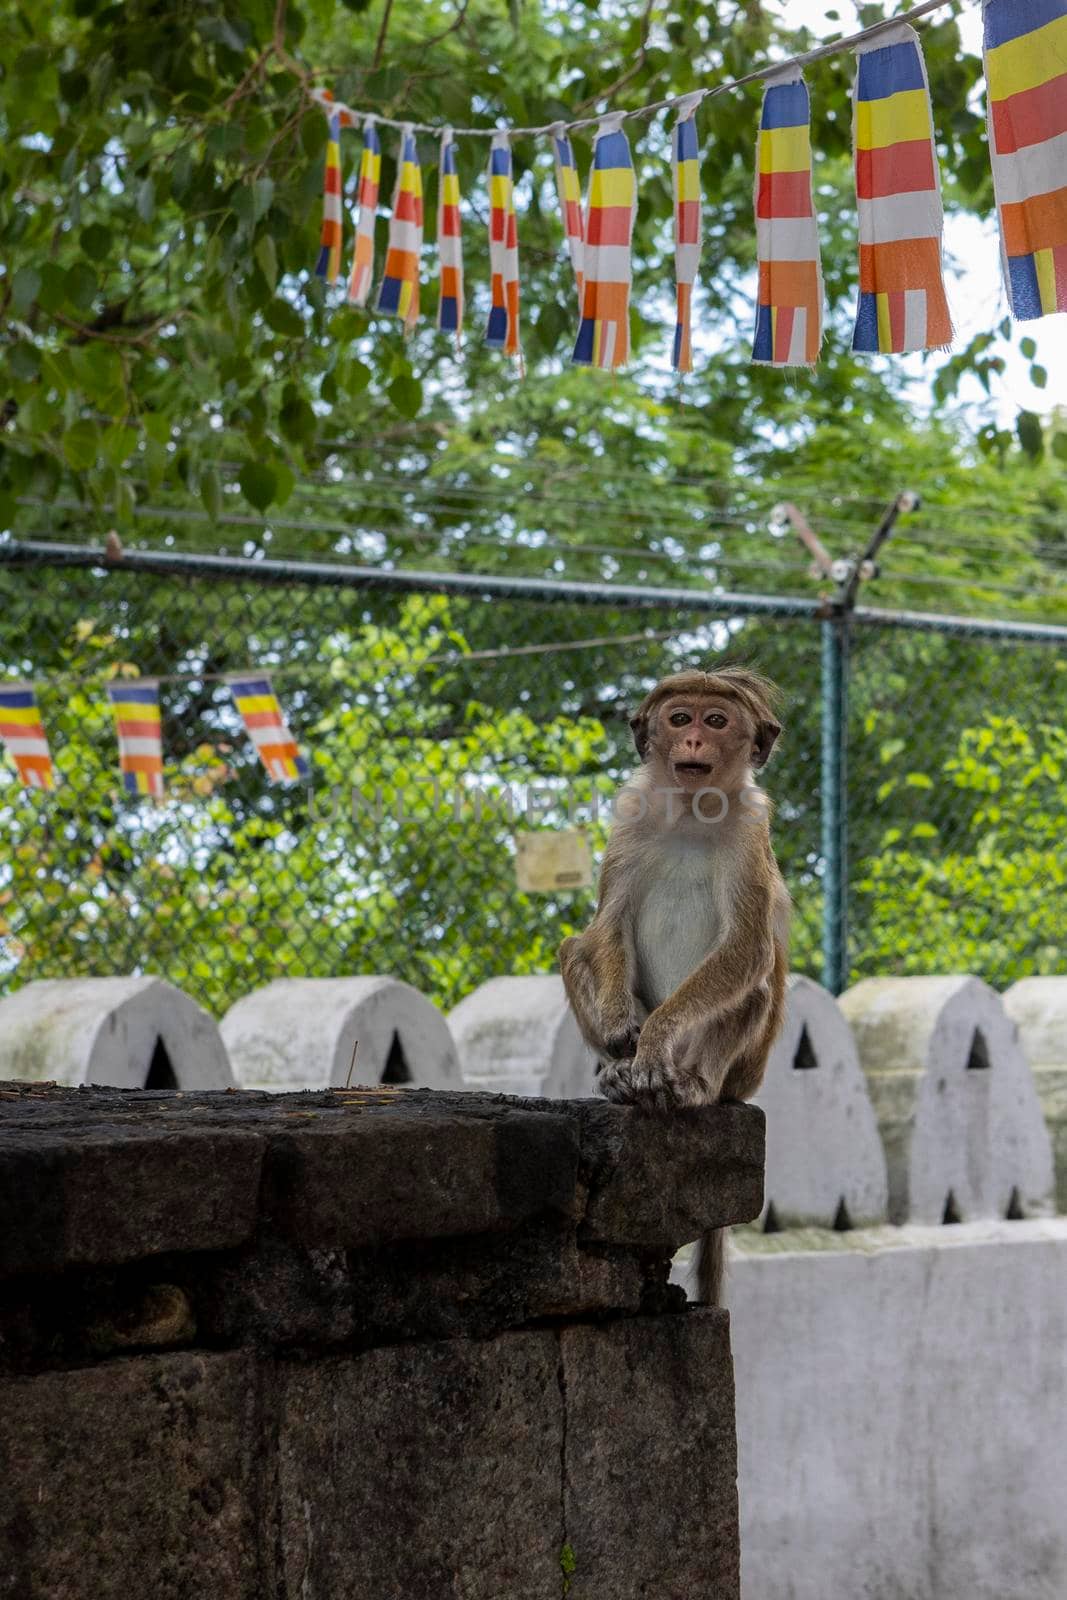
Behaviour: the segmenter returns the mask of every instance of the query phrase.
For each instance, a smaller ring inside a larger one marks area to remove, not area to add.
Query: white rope
[[[635,110],[612,113],[624,121],[650,117],[660,111],[700,102],[773,76],[852,49],[884,32],[900,27],[954,2],[950,0],[924,0],[909,11],[872,25],[858,32],[783,61],[768,64],[738,78],[721,82],[708,88],[662,99]],[[373,111],[354,108],[331,98],[326,90],[312,89],[311,96],[326,112],[349,117],[356,126],[370,120],[385,126],[439,135],[444,125],[413,121],[409,118],[393,119]],[[562,123],[558,120],[537,127],[477,127],[452,129],[454,136],[491,138],[502,130],[512,138],[544,136],[564,128],[569,131],[598,126],[606,113],[597,114]]]

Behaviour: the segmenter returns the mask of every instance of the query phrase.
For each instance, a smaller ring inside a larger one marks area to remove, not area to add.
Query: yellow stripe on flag
[[[931,126],[927,95],[923,89],[900,92],[882,99],[870,101],[858,100],[856,104],[856,146],[863,150],[881,149],[900,142],[912,142],[931,138]]]
[[[1034,261],[1042,310],[1045,314],[1057,312],[1057,286],[1053,250],[1048,248],[1034,251]]]
[[[1062,17],[988,51],[985,58],[988,93],[992,100],[998,101],[1040,86],[1063,73],[1067,64],[1067,17]]]
[[[28,727],[36,727],[40,721],[40,712],[38,707],[12,707],[0,704],[0,721],[6,722]]]
[[[279,707],[275,696],[242,696],[237,699],[238,710],[242,715],[253,714],[261,712],[279,712]]]
[[[700,199],[699,163],[695,160],[687,160],[678,164],[677,177],[678,200],[682,202],[694,201]]]
[[[806,170],[811,164],[810,134],[807,126],[797,126],[780,129],[762,129],[759,136],[759,172],[764,173],[792,172]]]
[[[632,207],[635,192],[633,171],[629,168],[594,170],[591,177],[590,194],[590,205],[594,207]]]

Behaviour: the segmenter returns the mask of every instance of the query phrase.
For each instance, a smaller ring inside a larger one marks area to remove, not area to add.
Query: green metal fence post
[[[836,996],[846,987],[849,968],[847,910],[848,875],[847,798],[847,725],[850,613],[837,611],[822,622],[821,767],[821,829],[824,870],[823,891],[823,985]]]

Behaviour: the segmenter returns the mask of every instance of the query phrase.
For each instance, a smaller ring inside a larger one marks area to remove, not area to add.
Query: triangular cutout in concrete
[[[1024,1220],[1025,1216],[1022,1206],[1019,1188],[1016,1186],[1012,1189],[1005,1215],[1007,1220]]]
[[[946,1198],[942,1219],[942,1223],[946,1225],[953,1224],[961,1224],[962,1218],[953,1192],[951,1189]]]
[[[398,1033],[394,1032],[381,1082],[401,1085],[413,1083],[413,1079],[400,1042]]]
[[[985,1036],[980,1028],[976,1028],[973,1034],[966,1069],[988,1071],[990,1066],[988,1047]]]
[[[177,1090],[178,1083],[168,1054],[161,1038],[157,1037],[144,1086],[146,1089],[161,1090]]]
[[[779,1221],[773,1202],[771,1202],[767,1208],[763,1229],[765,1234],[771,1234],[783,1231],[782,1227]]]
[[[803,1025],[801,1031],[800,1036],[793,1059],[793,1069],[798,1070],[812,1070],[818,1068],[818,1061],[812,1046],[807,1026]]]
[[[845,1200],[843,1195],[839,1202],[832,1225],[834,1230],[840,1232],[851,1231],[853,1226]]]

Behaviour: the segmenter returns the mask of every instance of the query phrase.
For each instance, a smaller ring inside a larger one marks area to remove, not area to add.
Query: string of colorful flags
[[[132,796],[146,795],[159,800],[164,795],[162,725],[158,679],[110,681],[106,691],[114,719],[118,748],[118,762],[124,789]],[[254,671],[226,676],[225,680],[246,732],[272,782],[285,783],[308,777],[309,768],[292,735],[268,674]],[[0,683],[0,741],[16,765],[20,782],[26,788],[51,791],[56,787],[56,774],[34,686],[31,682]]]
[[[759,264],[753,361],[779,368],[814,364],[823,333],[824,290],[813,188],[810,100],[801,64],[849,46],[858,59],[853,88],[854,165],[859,224],[859,286],[852,348],[859,352],[894,353],[948,347],[953,333],[942,268],[943,213],[928,79],[919,36],[899,19],[737,81],[765,80],[758,133],[754,203]],[[692,307],[702,243],[697,112],[702,100],[736,85],[719,85],[633,112],[612,112],[597,120],[584,208],[571,131],[596,119],[526,130],[459,130],[462,137],[488,135],[490,310],[483,341],[521,361],[518,231],[511,140],[520,133],[551,138],[560,216],[577,289],[578,325],[572,361],[614,370],[627,360],[637,179],[625,122],[667,106],[677,115],[671,135],[677,311],[671,365],[681,373],[692,370]],[[1024,321],[1067,309],[1067,0],[983,0],[983,44],[988,93],[989,140],[1006,288],[1013,315]],[[398,316],[409,331],[418,319],[424,212],[416,127],[343,106],[326,91],[313,91],[329,118],[319,276],[332,285],[341,275],[343,213],[340,150],[341,128],[361,127],[363,142],[355,207],[354,258],[347,299],[366,305],[372,280],[381,157],[378,122],[399,126],[397,177],[377,309]],[[465,309],[456,131],[441,129],[438,174],[439,327],[460,339]],[[906,14],[912,18],[937,8],[939,0],[929,0]]]

